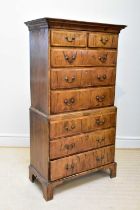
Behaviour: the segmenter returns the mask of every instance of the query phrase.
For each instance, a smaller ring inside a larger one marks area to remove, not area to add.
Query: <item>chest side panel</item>
[[[30,80],[31,96],[31,106],[46,114],[49,114],[49,57],[48,59],[49,56],[48,51],[49,53],[48,47],[49,43],[48,36],[48,30],[47,28],[43,28],[41,29],[30,31],[30,74],[31,82]]]

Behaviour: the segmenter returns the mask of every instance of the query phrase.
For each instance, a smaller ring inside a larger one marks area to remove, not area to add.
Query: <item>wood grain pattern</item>
[[[86,47],[87,45],[87,33],[83,31],[82,32],[78,31],[74,31],[60,30],[51,30],[51,46],[71,46],[76,47],[74,46],[79,47]]]
[[[119,25],[103,23],[88,22],[82,21],[72,20],[60,19],[45,17],[46,18],[42,18],[25,22],[26,25],[28,26],[29,30],[35,30],[43,28],[67,29],[78,30],[94,31],[113,32],[118,33],[127,26],[125,25]]]
[[[48,81],[48,30],[46,29],[40,29],[40,31],[34,30],[36,31],[30,31],[30,76],[31,100],[31,106],[47,114],[49,114],[49,82],[45,82]]]
[[[108,128],[110,129],[106,129],[88,133],[84,134],[82,134],[65,138],[58,138],[60,139],[50,141],[50,160],[62,157],[67,156],[89,150],[99,148],[101,147],[110,145],[115,143],[115,128]]]
[[[40,172],[41,176],[45,178],[47,180],[49,180],[48,173],[49,173],[48,170],[49,166],[48,165],[49,147],[49,135],[48,124],[48,120],[45,118],[36,113],[31,110],[30,111],[30,166],[32,166],[32,165]]]
[[[55,91],[51,91],[51,113],[60,113],[64,112],[73,111],[79,110],[96,108],[101,107],[109,106],[114,104],[114,94],[115,90],[114,87],[103,87],[101,88],[92,88],[73,90]],[[56,105],[57,103],[57,107]]]
[[[81,66],[115,66],[116,64],[117,53],[116,50],[90,50],[72,49],[59,49],[61,48],[56,49],[52,48],[54,49],[51,49],[51,66],[54,67],[69,67],[76,66],[74,67]]]
[[[79,118],[87,116],[100,115],[112,113],[116,113],[117,111],[117,107],[113,106],[108,106],[110,107],[98,108],[80,111],[73,112],[63,113],[51,115],[47,115],[49,116],[43,114],[39,111],[35,109],[31,108],[36,112],[41,114],[40,115],[46,116],[51,122],[55,121],[64,120],[70,120]]]
[[[97,48],[95,47],[110,48],[117,48],[118,44],[118,36],[117,34],[101,33],[95,32],[93,33],[89,33],[88,43],[88,47],[93,47]]]
[[[113,127],[116,125],[116,112],[115,110],[113,111],[104,112],[104,108],[101,112],[99,108],[99,110],[95,112],[91,112],[90,115],[81,117],[76,117],[76,114],[71,116],[71,118],[61,119],[57,120],[57,118],[54,118],[54,120],[50,120],[49,122],[50,126],[50,138],[52,139],[56,138],[69,136],[78,134],[83,132],[87,132],[106,128]],[[63,117],[65,117],[64,115]]]
[[[105,165],[114,161],[115,146],[110,146],[99,149],[98,149],[91,151],[82,153],[64,158],[52,161],[50,161],[50,177],[51,181],[52,181],[78,173],[84,171],[101,166],[101,165]],[[57,170],[57,174],[56,172]]]
[[[102,86],[106,86],[115,85],[115,82],[116,72],[115,68],[109,67],[92,67],[90,68],[81,68],[55,69],[51,69],[51,89],[55,90],[56,89],[63,89],[78,88],[91,87]]]
[[[112,111],[112,113],[96,115],[90,115],[90,117],[84,117],[82,120],[82,131],[84,132],[88,132],[94,130],[102,129],[106,128],[113,127],[116,125],[116,113],[113,113]]]

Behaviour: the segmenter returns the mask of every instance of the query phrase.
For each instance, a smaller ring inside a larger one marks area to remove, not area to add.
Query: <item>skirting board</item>
[[[13,134],[14,135],[10,134],[0,134],[0,147],[29,147],[30,145],[29,135],[25,135]]]
[[[30,145],[29,136],[27,135],[11,134],[0,134],[0,147],[29,147]],[[118,136],[116,138],[116,148],[140,148],[140,137],[132,137],[128,136],[124,137]]]

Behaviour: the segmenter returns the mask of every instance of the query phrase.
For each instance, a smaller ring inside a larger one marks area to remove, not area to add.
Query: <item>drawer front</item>
[[[115,113],[112,113],[108,114],[103,114],[102,116],[102,114],[94,116],[87,117],[83,118],[82,123],[82,130],[83,132],[87,132],[95,130],[102,129],[106,128],[113,127],[116,125],[116,117]]]
[[[108,128],[113,127],[115,127],[116,123],[116,113],[115,111],[113,112],[104,113],[100,112],[101,113],[95,113],[88,116],[85,116],[77,118],[53,121],[50,120],[50,139],[55,139],[61,137],[65,137],[74,135],[79,134],[83,132],[95,131],[96,130]]]
[[[73,46],[80,47],[86,47],[87,45],[87,33],[85,32],[75,31],[71,31],[63,30],[65,31],[56,30],[52,30],[51,33],[51,45],[54,46],[71,46],[75,47]]]
[[[104,147],[99,149],[79,154],[64,158],[56,160],[50,162],[50,177],[51,181],[52,181],[66,177],[74,174],[78,173],[95,168],[110,163],[114,161],[114,156],[115,150],[114,146],[107,146],[109,147]]]
[[[116,60],[117,54],[116,50],[89,50],[71,49],[51,49],[51,66],[54,67],[62,67],[81,66],[115,66],[116,64]]]
[[[52,139],[64,136],[69,136],[71,135],[80,133],[82,129],[81,124],[81,118],[79,118],[77,119],[68,120],[52,121],[50,123],[50,138]]]
[[[89,33],[88,46],[89,47],[95,47],[110,48],[117,48],[118,44],[118,35],[116,34],[99,33],[94,32],[95,33]]]
[[[50,141],[50,159],[54,159],[82,152],[97,148],[113,144],[115,143],[115,128],[109,128],[111,129],[106,129],[89,133],[79,135],[65,138],[61,138],[57,140]]]
[[[66,88],[64,89],[83,87],[101,86],[114,85],[115,83],[115,78],[116,72],[115,68],[109,67],[92,67],[94,68],[75,69],[71,69],[67,70],[63,69],[52,69],[51,72],[51,89],[61,89]]]
[[[113,105],[114,101],[114,94],[115,90],[114,87],[103,87],[101,88],[93,88],[85,89],[73,90],[69,90],[51,91],[51,113],[59,113],[72,111],[88,109],[96,108],[100,107],[104,107],[109,105]]]

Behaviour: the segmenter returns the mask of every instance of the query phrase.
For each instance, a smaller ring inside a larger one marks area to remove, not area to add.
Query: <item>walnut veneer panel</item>
[[[51,69],[51,89],[55,90],[56,89],[63,89],[80,88],[89,87],[104,86],[108,86],[115,85],[115,80],[116,72],[115,68],[109,67],[93,67],[91,68],[78,68],[62,69]]]
[[[71,46],[75,47],[73,46],[80,47],[86,47],[87,45],[87,33],[85,32],[75,31],[71,31],[63,30],[65,31],[57,30],[52,30],[51,33],[51,45],[54,46]]]
[[[95,148],[99,148],[105,146],[110,145],[115,143],[115,128],[108,128],[110,129],[105,129],[87,133],[73,136],[65,138],[60,138],[56,140],[52,140],[50,143],[50,159],[54,159],[59,158],[81,152],[90,150]]]
[[[116,64],[117,53],[116,50],[101,50],[103,49],[97,50],[92,50],[70,49],[52,49],[51,52],[51,66],[54,67],[69,67],[73,66],[77,67],[86,66],[115,66]]]
[[[51,161],[50,164],[50,176],[52,181],[58,179],[72,175],[80,172],[84,171],[101,166],[101,165],[105,165],[114,161],[114,152],[115,147],[113,146],[110,146],[106,147],[83,153],[71,156],[57,160]],[[57,174],[56,172],[57,170]]]
[[[86,113],[85,112],[85,116],[78,116],[77,112],[76,114],[70,117],[70,118],[65,115],[66,116],[62,116],[62,119],[57,119],[57,117],[52,120],[50,118],[50,138],[52,139],[60,137],[64,137],[69,136],[76,134],[82,133],[83,132],[87,132],[105,128],[114,127],[116,124],[116,109],[112,110],[112,108],[111,108],[107,110],[105,109],[101,110],[97,110],[94,112],[91,111],[91,113],[86,115]]]
[[[118,35],[116,34],[100,33],[95,32],[93,33],[89,33],[88,46],[91,47],[95,47],[110,48],[117,48],[118,44]]]
[[[88,88],[85,89],[71,90],[51,91],[51,113],[59,113],[71,111],[81,110],[86,109],[90,109],[95,108],[108,106],[113,105],[114,101],[114,95],[115,91],[114,87],[102,87],[98,88],[92,88],[88,89]]]

